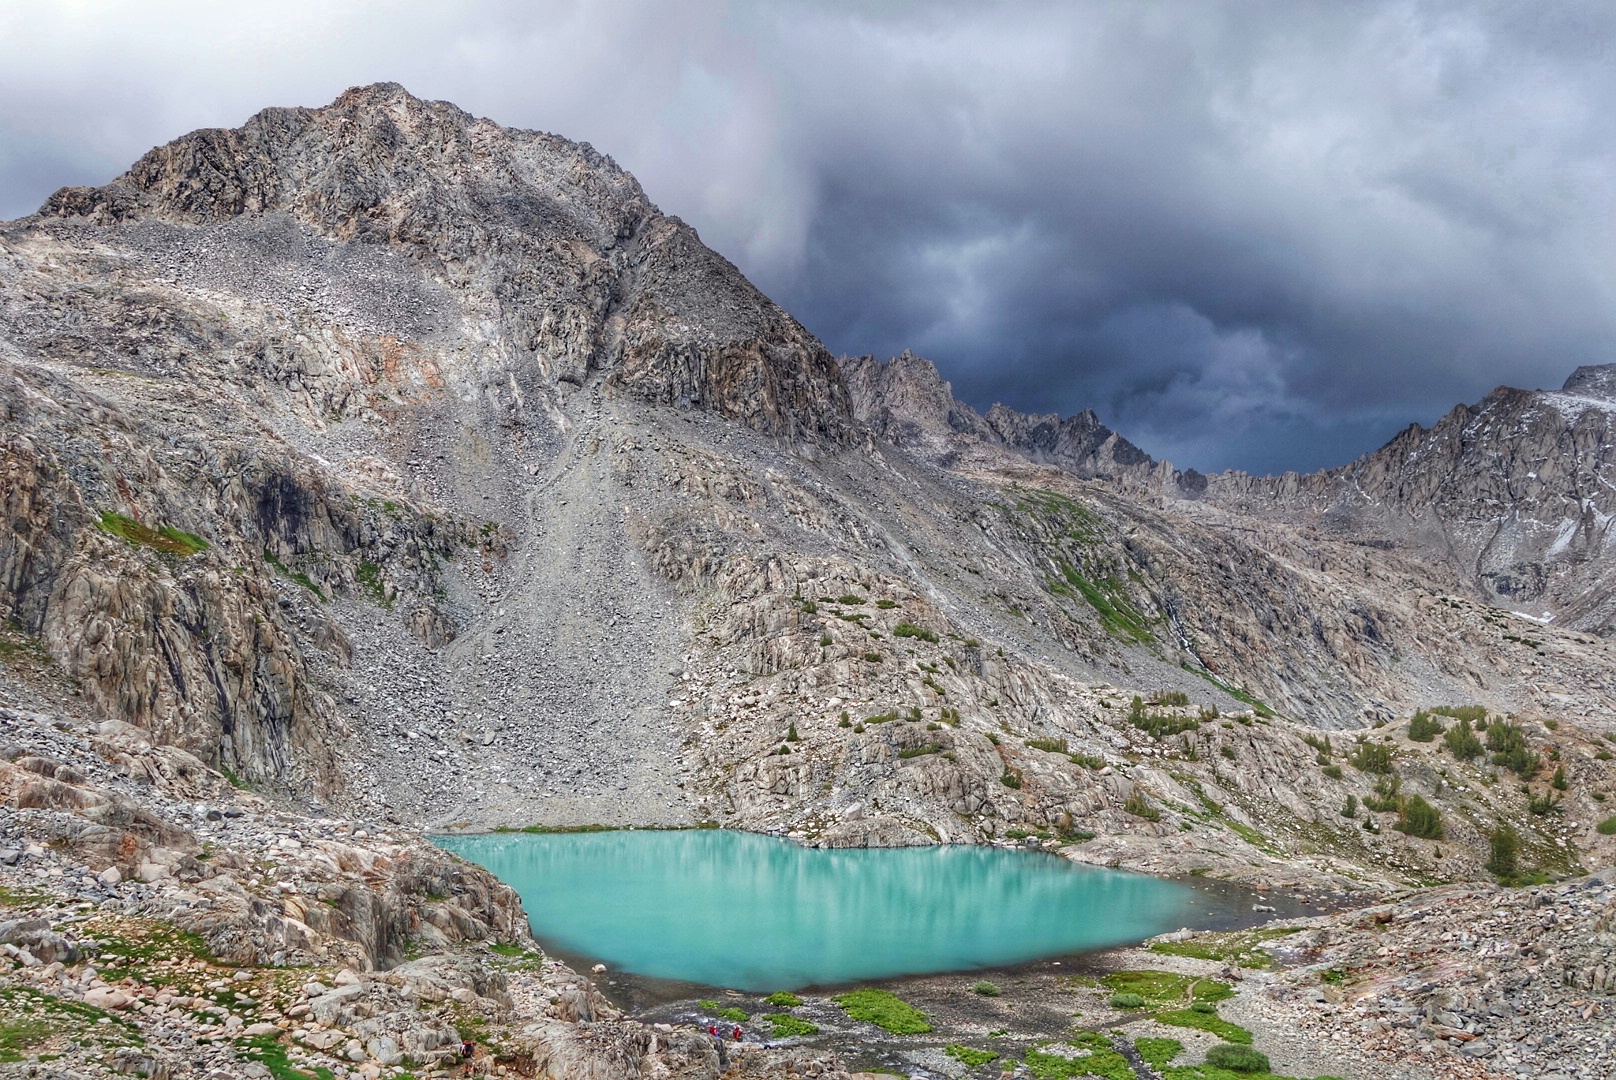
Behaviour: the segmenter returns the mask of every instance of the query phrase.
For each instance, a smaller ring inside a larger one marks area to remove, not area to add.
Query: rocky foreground
[[[1218,1077],[1198,1063],[1232,1031],[1245,1030],[1282,1075],[1381,1078],[1607,1076],[1616,1058],[1616,1034],[1607,1011],[1616,995],[1616,887],[1609,873],[1562,884],[1518,889],[1460,884],[1385,896],[1379,903],[1243,934],[1173,934],[1151,948],[1104,955],[1090,975],[1051,965],[993,974],[1003,995],[980,996],[980,973],[909,981],[894,988],[932,1017],[934,1032],[901,1036],[846,1019],[827,999],[809,997],[792,1013],[822,1030],[787,1038],[748,1000],[741,1044],[718,1049],[704,1030],[714,1011],[693,1001],[660,1007],[639,1020],[622,1015],[591,980],[538,950],[515,894],[479,869],[436,849],[412,831],[307,815],[237,786],[180,749],[156,746],[128,725],[10,705],[0,710],[0,1074],[48,1077],[413,1077],[459,1075],[469,1039],[474,1068],[489,1075],[601,1078],[842,1075],[848,1062],[923,1075],[1079,1075],[1117,1062],[1082,1032],[1100,1032],[1118,1048],[1181,1046],[1159,1069],[1139,1060],[1137,1076]],[[1211,1032],[1173,1025],[1179,985],[1228,987]],[[1168,988],[1143,1008],[1117,1007],[1106,978],[1143,971]]]

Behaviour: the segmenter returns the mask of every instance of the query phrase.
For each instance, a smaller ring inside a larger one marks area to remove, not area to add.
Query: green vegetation
[[[1468,720],[1461,719],[1458,723],[1448,729],[1443,736],[1444,745],[1455,758],[1461,761],[1471,761],[1481,756],[1484,751],[1483,743],[1474,733]]]
[[[861,605],[865,602],[865,598],[849,593],[837,597],[834,602],[843,605]]]
[[[710,1010],[714,1017],[733,1023],[740,1023],[747,1022],[750,1018],[750,1014],[738,1007],[716,1007]],[[717,1002],[711,1004],[717,1005]]]
[[[1131,1066],[1122,1055],[1107,1045],[1103,1048],[1092,1048],[1080,1057],[1068,1057],[1035,1049],[1027,1051],[1025,1062],[1030,1073],[1039,1080],[1060,1080],[1080,1076],[1094,1076],[1112,1080],[1133,1080],[1134,1074]]]
[[[1203,1012],[1192,1008],[1155,1014],[1154,1019],[1163,1024],[1205,1031],[1224,1039],[1229,1042],[1249,1045],[1253,1039],[1250,1031],[1224,1020],[1216,1015]]]
[[[237,1056],[245,1060],[259,1063],[265,1066],[273,1080],[329,1080],[333,1075],[328,1069],[321,1067],[311,1074],[293,1066],[288,1056],[287,1049],[272,1037],[265,1036],[249,1039],[236,1040]]]
[[[1120,1009],[1139,1009],[1145,1005],[1145,999],[1137,993],[1125,992],[1112,994],[1108,1000],[1108,1004],[1113,1008]]]
[[[1135,787],[1130,793],[1124,803],[1122,808],[1125,812],[1141,818],[1155,822],[1160,820],[1161,815],[1159,810],[1151,804],[1140,788]]]
[[[1444,835],[1442,819],[1439,811],[1418,794],[1407,796],[1403,803],[1399,817],[1394,826],[1397,830],[1409,835],[1426,839],[1442,839]]]
[[[878,664],[882,662],[883,656],[880,652],[871,652],[863,653],[863,658],[867,663]]]
[[[1158,1069],[1168,1064],[1183,1051],[1183,1044],[1176,1039],[1155,1037],[1142,1037],[1134,1041],[1135,1049],[1146,1063]]]
[[[1029,748],[1054,753],[1065,754],[1069,753],[1068,741],[1064,738],[1035,738],[1026,740],[1026,744]]]
[[[980,981],[973,985],[972,989],[976,994],[987,997],[999,997],[1001,993],[1000,987],[990,981]]]
[[[0,1063],[20,1062],[60,1041],[71,1040],[80,1044],[115,1047],[144,1045],[138,1027],[101,1009],[76,1001],[56,997],[39,990],[0,988],[0,1011],[5,1016],[0,1022]]]
[[[356,582],[376,603],[387,610],[392,610],[393,600],[387,595],[385,585],[382,579],[382,569],[378,564],[365,560],[361,560],[355,573]]]
[[[886,610],[895,608],[899,605],[894,601],[884,598],[880,598],[874,602],[878,609]]]
[[[892,630],[893,637],[902,638],[912,638],[932,642],[938,642],[938,635],[931,630],[906,622],[900,622]]]
[[[1210,1066],[1240,1073],[1267,1073],[1270,1069],[1270,1062],[1266,1055],[1247,1046],[1238,1046],[1226,1043],[1211,1047],[1206,1054],[1205,1063]]]
[[[1144,643],[1152,640],[1147,618],[1128,598],[1121,580],[1113,575],[1091,581],[1083,576],[1066,559],[1057,559],[1056,563],[1064,580],[1046,579],[1046,585],[1052,593],[1071,598],[1075,592],[1096,612],[1104,629],[1115,638]]]
[[[97,527],[108,534],[118,537],[133,546],[145,546],[166,554],[175,555],[183,558],[198,554],[210,545],[199,536],[167,526],[160,526],[155,530],[129,517],[104,510],[97,521]]]
[[[1002,772],[1000,779],[1000,783],[1007,788],[1018,789],[1022,788],[1022,780],[1021,776],[1007,765]]]
[[[1270,967],[1273,959],[1260,947],[1264,942],[1296,933],[1295,927],[1266,927],[1242,931],[1201,933],[1189,940],[1181,942],[1157,942],[1148,946],[1152,952],[1219,961],[1253,969]]]
[[[312,592],[322,603],[326,599],[321,589],[310,579],[306,573],[292,570],[279,560],[267,546],[263,551],[264,561],[286,578],[302,586]]]
[[[1432,742],[1436,736],[1442,734],[1445,729],[1443,724],[1426,711],[1421,710],[1416,712],[1409,725],[1408,735],[1411,740],[1421,742]]]
[[[1394,775],[1380,777],[1374,786],[1375,795],[1363,798],[1364,806],[1369,810],[1377,812],[1398,812],[1404,802],[1400,793],[1401,777]]]
[[[801,740],[793,721],[788,726],[788,731],[785,737],[785,741],[790,742],[796,742]]]
[[[1516,878],[1519,873],[1519,855],[1520,841],[1518,835],[1513,828],[1501,824],[1489,835],[1490,853],[1484,868],[1502,882],[1507,883]]]
[[[1356,818],[1358,810],[1358,801],[1356,796],[1349,793],[1346,797],[1342,808],[1340,812],[1342,816],[1350,819]]]
[[[997,1052],[967,1047],[960,1044],[947,1044],[944,1049],[946,1055],[959,1061],[969,1068],[978,1068],[995,1060],[1000,1056]]]
[[[1568,783],[1563,764],[1557,767],[1551,779],[1551,787],[1562,792],[1568,790]]]
[[[1485,730],[1486,749],[1492,753],[1491,760],[1493,764],[1508,768],[1524,779],[1530,779],[1539,770],[1541,759],[1529,749],[1523,729],[1502,719],[1495,719],[1487,724]]]
[[[1365,741],[1357,744],[1348,761],[1355,768],[1361,771],[1388,775],[1393,769],[1393,758],[1392,749],[1386,745]]]
[[[919,746],[907,747],[899,751],[898,755],[899,759],[910,759],[921,756],[935,754],[941,751],[942,747],[938,744],[929,743]]]
[[[1436,714],[1446,716],[1466,724],[1480,725],[1485,722],[1487,713],[1485,707],[1477,705],[1467,706],[1449,706],[1433,706],[1429,711]]]
[[[1201,978],[1170,972],[1146,969],[1115,972],[1107,975],[1100,981],[1116,994],[1134,994],[1143,998],[1146,1006],[1153,1009],[1179,1005],[1187,1005],[1195,1001],[1218,1002],[1232,997],[1234,992],[1230,985],[1213,979]]]
[[[764,999],[767,1004],[779,1008],[793,1008],[803,1005],[803,1000],[797,995],[788,991],[779,991],[770,994]]]
[[[771,1025],[773,1038],[792,1038],[817,1034],[820,1030],[817,1025],[786,1013],[769,1013],[761,1017]]]
[[[871,988],[864,988],[837,995],[831,999],[853,1019],[871,1023],[893,1034],[921,1034],[932,1030],[923,1013],[888,991]]]
[[[507,826],[497,826],[489,831],[496,833],[561,834],[619,831],[620,826],[600,824],[566,825],[549,825],[533,824],[521,827]]]
[[[1132,700],[1127,718],[1130,724],[1150,734],[1153,738],[1160,739],[1198,728],[1200,719],[1177,713],[1156,713],[1148,711],[1142,698],[1136,695]]]
[[[1600,821],[1596,827],[1597,832],[1603,835],[1616,835],[1616,816],[1612,816]]]

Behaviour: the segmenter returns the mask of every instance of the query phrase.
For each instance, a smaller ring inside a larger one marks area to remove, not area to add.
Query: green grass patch
[[[97,521],[97,527],[108,534],[116,536],[133,546],[149,547],[161,552],[187,558],[204,550],[210,545],[200,537],[165,525],[153,529],[129,517],[104,510]]]
[[[831,999],[853,1019],[871,1023],[893,1034],[918,1034],[930,1032],[932,1028],[923,1013],[888,991],[871,988],[865,988],[836,995]]]
[[[1156,942],[1149,945],[1150,950],[1160,954],[1182,956],[1236,964],[1241,967],[1254,969],[1270,967],[1273,959],[1261,947],[1263,942],[1296,933],[1294,928],[1262,928],[1244,931],[1219,932],[1198,934],[1194,939],[1178,942]]]
[[[1108,1046],[1103,1049],[1094,1049],[1071,1057],[1036,1049],[1028,1050],[1024,1059],[1029,1072],[1040,1080],[1061,1080],[1081,1076],[1094,1076],[1112,1080],[1134,1080],[1135,1075],[1131,1066],[1121,1054]]]
[[[973,1048],[958,1044],[951,1044],[945,1046],[944,1051],[946,1055],[959,1061],[969,1068],[978,1068],[998,1059],[999,1054],[992,1051]]]
[[[802,1005],[803,1001],[799,996],[787,991],[779,991],[770,994],[765,999],[766,1004],[779,1008],[794,1008]]]
[[[1167,1065],[1183,1051],[1183,1044],[1176,1039],[1156,1037],[1144,1037],[1134,1040],[1135,1049],[1146,1063],[1158,1069]]]
[[[991,997],[998,997],[1002,994],[1000,988],[995,984],[990,981],[983,980],[978,982],[971,987],[972,991],[980,996]]]
[[[1595,830],[1602,835],[1616,835],[1616,816],[1611,816],[1598,823]]]
[[[817,1034],[820,1030],[817,1025],[786,1013],[765,1014],[762,1018],[770,1024],[773,1036],[777,1038],[793,1038]]]
[[[279,560],[270,549],[266,547],[263,552],[265,562],[287,579],[306,588],[319,600],[323,603],[326,598],[321,589],[310,579],[306,573],[292,570]]]
[[[246,1061],[258,1062],[267,1068],[273,1080],[330,1080],[333,1074],[328,1069],[321,1067],[311,1074],[292,1065],[285,1047],[278,1043],[274,1037],[265,1036],[251,1039],[236,1040],[237,1056]]]
[[[1111,973],[1103,977],[1101,982],[1116,994],[1135,994],[1143,999],[1146,1006],[1153,1009],[1188,1005],[1196,1001],[1217,1002],[1233,997],[1234,991],[1230,985],[1213,979],[1201,978],[1170,972],[1146,969]]]
[[[899,751],[898,755],[899,759],[909,759],[938,753],[943,749],[939,744],[928,744],[905,748]]]
[[[900,622],[892,630],[892,636],[900,638],[912,638],[932,642],[938,642],[938,635],[931,630],[906,622]]]
[[[1249,1030],[1224,1020],[1214,1013],[1206,1013],[1191,1008],[1157,1013],[1154,1018],[1159,1023],[1209,1032],[1229,1042],[1248,1046],[1252,1041],[1252,1034]]]

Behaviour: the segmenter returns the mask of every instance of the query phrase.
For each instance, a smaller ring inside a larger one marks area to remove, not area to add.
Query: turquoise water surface
[[[963,846],[887,849],[820,850],[757,834],[719,830],[637,831],[572,834],[508,834],[438,837],[436,843],[492,871],[520,893],[536,936],[552,948],[597,959],[628,973],[764,992],[903,975],[1000,966],[1135,941],[1185,924],[1205,911],[1190,906],[1196,892],[1176,882],[1076,865],[1051,855]]]

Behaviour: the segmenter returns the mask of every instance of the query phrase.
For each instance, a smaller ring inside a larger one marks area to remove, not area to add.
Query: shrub
[[[803,1002],[801,998],[793,993],[786,991],[780,991],[769,994],[765,999],[766,1004],[779,1008],[789,1008],[801,1006]]]
[[[1064,738],[1036,738],[1026,740],[1026,745],[1030,748],[1048,752],[1064,754],[1069,753],[1068,741]]]
[[[1159,810],[1151,805],[1141,790],[1135,788],[1129,795],[1123,805],[1124,812],[1152,821],[1159,821],[1161,816]]]
[[[806,600],[802,602],[800,611],[805,614],[816,614],[818,610],[817,602],[810,600]]]
[[[818,1033],[820,1029],[817,1025],[786,1013],[765,1014],[762,1018],[770,1023],[773,1037],[778,1038],[788,1038],[805,1036]]]
[[[1462,720],[1443,734],[1443,741],[1448,750],[1460,761],[1470,761],[1480,756],[1484,751],[1483,744],[1473,732],[1468,721]]]
[[[1434,706],[1430,712],[1452,718],[1463,723],[1481,725],[1486,721],[1486,708],[1478,705],[1468,706],[1449,706]]]
[[[1436,736],[1442,734],[1445,729],[1441,722],[1433,718],[1427,711],[1417,711],[1409,724],[1408,735],[1411,740],[1421,742],[1432,742]]]
[[[1524,729],[1500,719],[1489,722],[1486,728],[1486,748],[1491,751],[1493,764],[1509,768],[1523,778],[1529,778],[1536,773],[1541,763],[1539,757],[1527,747]]]
[[[980,981],[973,985],[972,990],[979,995],[987,997],[998,997],[1001,993],[1000,988],[995,984],[990,981]]]
[[[1022,779],[1018,773],[1006,766],[1000,777],[1000,781],[1003,786],[1013,789],[1020,789],[1022,786]]]
[[[1358,801],[1355,795],[1349,793],[1341,810],[1341,816],[1348,818],[1356,818],[1358,810]]]
[[[719,1008],[711,1010],[714,1017],[733,1023],[741,1023],[750,1020],[750,1015],[742,1009],[731,1007]]]
[[[876,664],[881,663],[883,658],[881,653],[877,652],[868,652],[863,655],[863,659],[869,663]]]
[[[888,991],[866,988],[835,995],[832,1000],[844,1009],[852,1019],[868,1022],[895,1034],[918,1034],[930,1032],[932,1028],[923,1013]]]
[[[1414,793],[1405,800],[1395,828],[1409,835],[1427,839],[1442,839],[1444,832],[1440,812],[1419,795]]]
[[[1135,1009],[1142,1008],[1145,1004],[1145,999],[1137,993],[1124,992],[1111,995],[1108,1003],[1112,1008],[1123,1009]]]
[[[1557,790],[1565,792],[1568,788],[1568,782],[1563,765],[1557,767],[1555,772],[1551,780],[1551,786]]]
[[[901,759],[911,759],[916,757],[934,754],[940,752],[943,747],[934,743],[922,744],[924,745],[902,748],[897,755]]]
[[[1529,799],[1528,806],[1529,812],[1540,817],[1560,810],[1560,801],[1552,796],[1548,791],[1539,796],[1534,796]]]
[[[899,605],[896,602],[889,599],[882,598],[875,601],[877,607],[884,610],[895,608]]]
[[[1158,1069],[1167,1065],[1183,1051],[1183,1044],[1175,1039],[1155,1037],[1141,1037],[1134,1040],[1135,1049],[1146,1063]]]
[[[1344,774],[1340,766],[1335,764],[1331,764],[1323,767],[1321,771],[1327,776],[1335,780],[1341,780]]]
[[[1268,1056],[1248,1046],[1239,1046],[1228,1043],[1222,1043],[1214,1046],[1208,1050],[1205,1059],[1206,1065],[1241,1073],[1268,1073],[1271,1067]]]
[[[1358,743],[1348,761],[1360,771],[1383,774],[1392,773],[1392,763],[1393,757],[1391,748],[1383,744],[1366,742]]]
[[[855,594],[844,594],[836,598],[835,603],[843,605],[860,605],[865,603],[865,599]]]
[[[996,1052],[968,1047],[960,1044],[947,1044],[944,1049],[946,1055],[959,1061],[969,1068],[977,1068],[996,1060],[999,1056]]]
[[[794,721],[788,725],[788,731],[785,737],[785,741],[790,742],[795,742],[800,741],[799,735],[795,726]]]
[[[1380,778],[1375,785],[1375,795],[1364,797],[1364,804],[1367,809],[1377,812],[1396,812],[1401,809],[1403,800],[1400,794],[1400,777],[1394,775]]]
[[[1520,841],[1515,830],[1506,825],[1500,824],[1489,836],[1490,854],[1485,866],[1486,870],[1502,881],[1506,881],[1515,878],[1519,872],[1519,864],[1518,860]]]
[[[1189,707],[1190,701],[1187,694],[1180,691],[1161,692],[1154,696],[1151,703],[1171,707]]]
[[[1603,835],[1616,835],[1616,816],[1611,816],[1598,823],[1596,827],[1597,832]]]
[[[1220,746],[1220,754],[1225,758],[1232,761],[1237,760],[1237,754],[1233,747],[1227,744]]]
[[[892,630],[893,636],[901,638],[914,638],[930,642],[938,642],[938,637],[936,633],[928,629],[906,622],[900,622]]]

